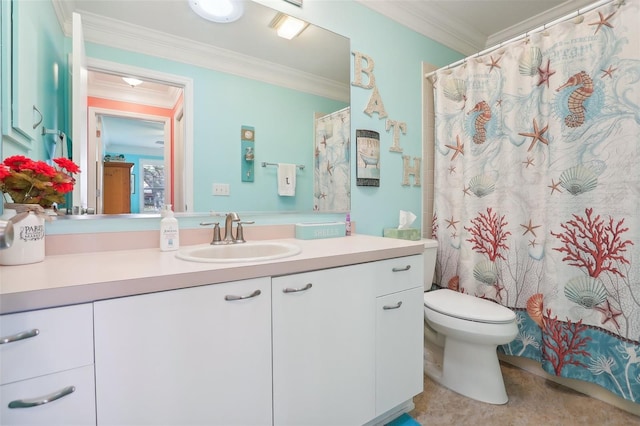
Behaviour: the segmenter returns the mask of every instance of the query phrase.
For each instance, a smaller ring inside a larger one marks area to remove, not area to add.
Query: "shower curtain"
[[[499,348],[503,353],[535,359],[550,374],[593,382],[626,399],[640,402],[640,30],[640,0],[614,1],[470,60],[457,68],[438,71],[434,78],[435,120],[435,179],[433,235],[439,242],[435,287],[446,287],[505,305],[516,312],[519,332],[515,340]]]

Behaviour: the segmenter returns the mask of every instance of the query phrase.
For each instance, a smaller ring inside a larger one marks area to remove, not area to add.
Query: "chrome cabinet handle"
[[[20,332],[16,334],[10,336],[4,337],[0,337],[0,344],[5,344],[14,342],[37,336],[39,333],[39,329],[32,329],[32,330]]]
[[[383,310],[391,310],[400,308],[402,305],[402,301],[398,301],[396,305],[387,305],[383,306]]]
[[[259,296],[261,294],[261,290],[256,290],[250,294],[246,296],[228,295],[225,296],[225,300],[228,301],[232,301],[243,300]]]
[[[403,268],[401,267],[396,267],[392,268],[392,271],[395,272],[408,271],[411,267],[411,265],[405,265],[407,266]]]
[[[12,401],[8,404],[8,408],[12,409],[19,408],[29,408],[38,406],[53,402],[66,396],[72,393],[76,390],[75,386],[67,386],[65,388],[42,397],[31,399],[21,399]]]
[[[305,287],[299,288],[285,288],[282,290],[284,294],[285,293],[291,293],[305,291],[310,289],[311,287],[312,289],[312,285],[313,284],[309,283],[304,286]]]
[[[43,120],[43,116],[41,112],[36,106],[37,105],[33,105],[33,112],[37,112],[39,116],[39,119],[34,119],[34,124],[33,122],[32,128],[35,129],[41,124]]]

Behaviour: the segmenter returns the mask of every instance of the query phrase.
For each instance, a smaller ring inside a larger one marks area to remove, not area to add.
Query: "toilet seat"
[[[511,310],[494,302],[454,291],[449,289],[440,289],[424,293],[424,306],[443,315],[454,317],[463,320],[493,324],[503,324],[515,321],[516,317],[515,313]]]

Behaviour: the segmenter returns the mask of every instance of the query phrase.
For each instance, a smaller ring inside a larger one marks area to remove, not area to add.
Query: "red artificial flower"
[[[77,165],[67,158],[59,158],[52,160],[60,169],[52,166],[43,161],[34,161],[26,157],[17,155],[6,158],[0,165],[0,192],[9,195],[12,202],[26,204],[38,204],[46,208],[51,206],[55,203],[62,204],[66,201],[64,194],[72,191],[75,183],[72,174],[80,171]]]
[[[10,170],[6,167],[0,165],[0,180],[2,180],[11,175],[11,174]]]
[[[29,165],[29,169],[38,174],[50,177],[55,177],[58,172],[55,168],[43,162],[39,161],[40,162],[33,162]]]
[[[60,157],[62,158],[57,158],[53,160],[56,164],[70,173],[78,173],[80,172],[80,168],[75,163],[70,160],[66,158]]]
[[[20,171],[22,169],[23,165],[24,164],[28,164],[27,165],[32,162],[32,160],[26,157],[18,155],[10,157],[9,157],[4,160],[4,164],[10,168],[11,169],[16,171]]]
[[[67,193],[72,191],[74,186],[72,182],[62,182],[60,183],[53,183],[52,185],[55,190],[61,193]]]

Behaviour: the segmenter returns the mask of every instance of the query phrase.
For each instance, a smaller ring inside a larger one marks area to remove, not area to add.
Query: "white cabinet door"
[[[43,75],[39,73],[38,66],[42,66],[40,53],[45,54],[38,47],[39,40],[38,21],[34,11],[38,6],[33,2],[3,1],[1,17],[2,57],[0,61],[2,65],[2,91],[2,105],[0,109],[2,116],[2,133],[25,149],[31,149],[34,140],[38,137],[39,125],[42,120],[42,105],[38,106],[38,91],[41,86],[38,81]]]
[[[95,302],[95,340],[97,415],[99,425],[270,425],[272,417],[270,291],[270,278],[263,278]]]
[[[26,380],[0,386],[0,424],[6,426],[15,425],[36,426],[40,425],[53,426],[87,426],[96,424],[95,410],[94,377],[93,365],[89,365],[54,374],[45,375],[37,378]]]
[[[423,286],[376,298],[376,327],[377,331],[376,350],[376,415],[380,415],[420,393],[423,389]]]
[[[374,274],[370,264],[359,265],[272,278],[273,364],[274,426],[288,425],[361,425],[372,419],[375,413],[375,361]]]

